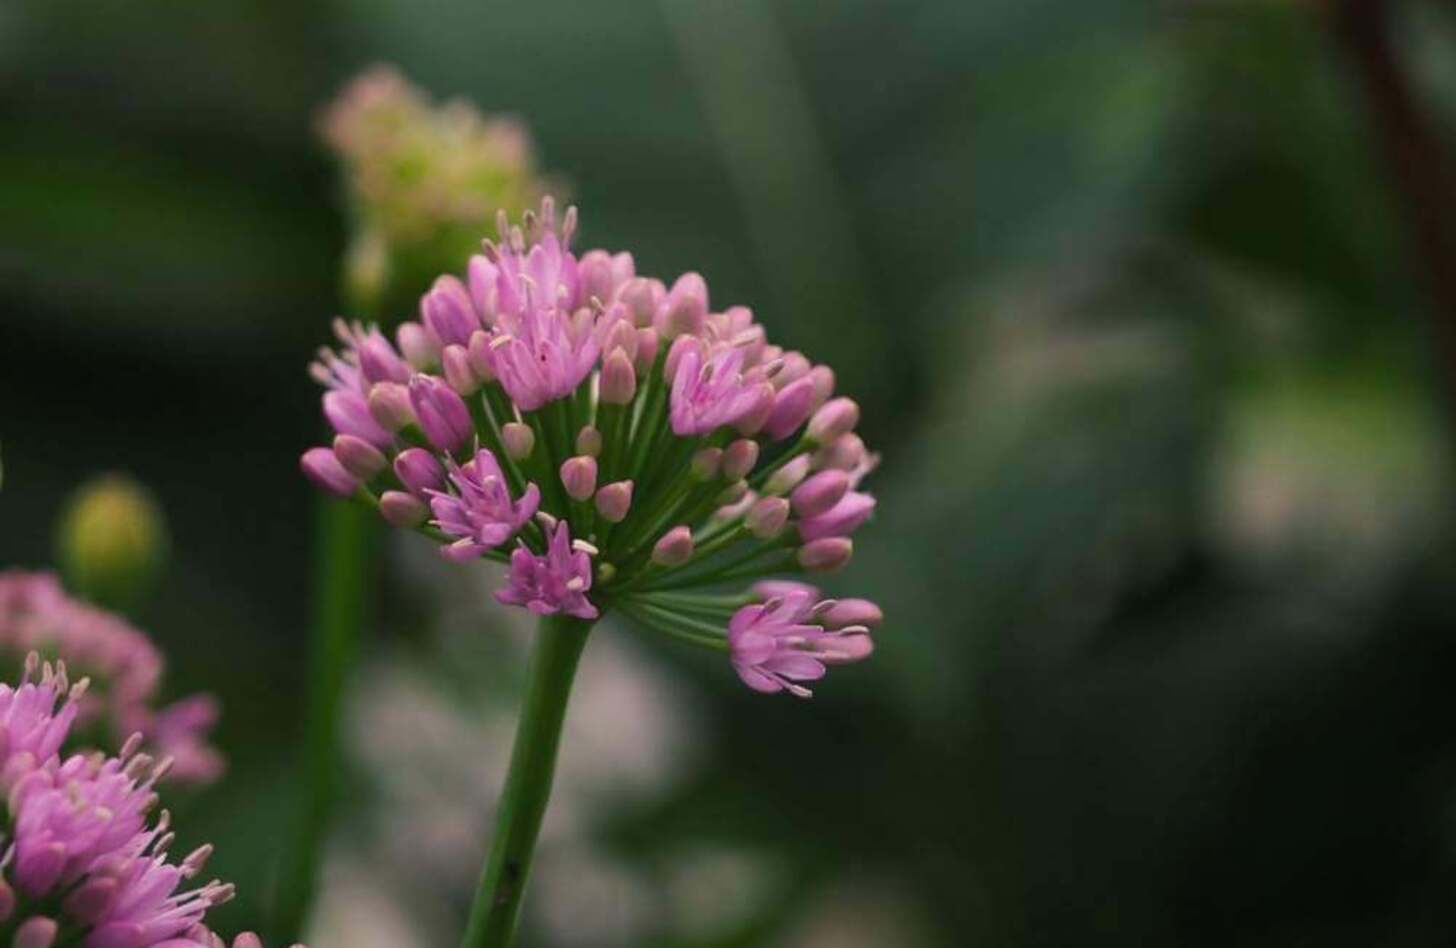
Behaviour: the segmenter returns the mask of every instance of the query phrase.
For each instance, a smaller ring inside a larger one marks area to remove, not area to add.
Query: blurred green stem
[[[513,943],[521,901],[528,879],[534,849],[551,790],[563,721],[576,669],[593,622],[555,614],[543,617],[536,632],[528,672],[528,680],[505,786],[498,807],[494,837],[471,910],[461,948],[505,948]]]
[[[306,781],[298,825],[281,874],[274,937],[285,943],[299,940],[314,900],[321,859],[337,800],[342,757],[338,744],[345,684],[357,653],[371,574],[376,523],[371,510],[351,502],[322,497],[319,504],[315,551],[315,596],[311,626],[309,688],[306,743]]]

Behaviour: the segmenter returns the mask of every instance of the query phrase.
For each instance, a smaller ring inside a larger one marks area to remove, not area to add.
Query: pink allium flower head
[[[756,598],[818,601],[818,592],[785,577],[837,569],[853,554],[849,536],[872,515],[875,500],[859,486],[876,458],[854,432],[860,409],[850,398],[834,398],[835,373],[803,353],[775,345],[747,306],[712,311],[707,280],[689,271],[670,284],[638,272],[632,255],[596,249],[574,254],[575,210],[558,219],[550,200],[514,227],[501,216],[498,237],[465,262],[463,274],[441,276],[420,301],[419,322],[401,325],[394,344],[372,327],[339,323],[340,350],[322,352],[312,371],[324,388],[325,412],[337,433],[332,450],[310,452],[306,470],[328,490],[372,498],[388,523],[431,535],[449,560],[491,559],[510,567],[496,599],[540,613],[592,619],[609,609],[684,641],[748,654],[753,634],[733,647],[726,627],[734,609]],[[802,689],[800,671],[867,652],[868,638],[845,634],[867,610],[844,608],[817,624],[808,645],[788,637],[778,658],[739,662],[746,680]]]
[[[135,733],[143,734],[149,753],[176,758],[170,779],[192,782],[209,782],[223,771],[222,758],[206,739],[217,718],[216,701],[207,695],[192,696],[164,709],[155,704],[165,665],[162,655],[145,635],[118,616],[68,597],[51,574],[0,571],[0,650],[18,658],[34,650],[59,657],[71,670],[89,675],[99,686],[84,697],[77,696],[77,707],[62,716],[78,715],[82,724],[102,724],[118,742]],[[40,686],[27,683],[19,689],[28,695]]]
[[[546,555],[534,556],[526,548],[519,548],[512,553],[507,586],[496,594],[498,600],[504,603],[522,606],[539,615],[563,613],[584,619],[596,619],[600,612],[585,596],[593,584],[590,559],[587,553],[573,549],[567,524],[563,521],[552,531]]]
[[[461,465],[447,458],[449,482],[454,492],[427,491],[436,525],[446,534],[459,539],[441,549],[448,559],[460,561],[477,558],[485,551],[499,547],[533,517],[539,506],[540,494],[536,484],[529,484],[518,501],[511,498],[505,476],[494,454],[487,449],[479,449],[474,458]]]
[[[870,655],[873,646],[866,629],[853,626],[830,631],[812,621],[816,606],[812,596],[793,590],[786,595],[739,609],[728,623],[728,639],[732,663],[739,676],[752,689],[767,693],[786,691],[798,697],[809,697],[813,693],[799,682],[820,680],[826,672],[826,665],[857,661]]]

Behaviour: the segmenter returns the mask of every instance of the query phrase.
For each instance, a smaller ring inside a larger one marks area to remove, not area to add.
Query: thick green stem
[[[544,616],[537,628],[528,670],[528,680],[505,786],[497,812],[495,834],[471,910],[461,948],[506,948],[513,943],[521,901],[528,879],[534,849],[551,790],[561,732],[574,675],[592,623],[566,616]]]
[[[284,943],[299,939],[315,896],[320,861],[336,805],[342,757],[338,744],[345,684],[357,652],[370,584],[376,523],[372,510],[353,503],[327,498],[320,503],[315,550],[315,596],[311,621],[306,744],[306,783],[297,828],[279,882],[275,936]]]

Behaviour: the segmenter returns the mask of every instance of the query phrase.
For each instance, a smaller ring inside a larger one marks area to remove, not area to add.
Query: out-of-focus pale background
[[[811,705],[750,694],[722,663],[607,626],[589,648],[527,920],[529,945],[817,948],[1032,945],[1442,945],[1456,927],[1456,547],[1451,526],[1454,361],[1441,355],[1441,213],[1421,218],[1456,132],[1456,14],[1443,2],[781,0],[513,3],[381,0],[95,3],[13,0],[0,7],[0,564],[46,564],[61,498],[88,475],[119,468],[148,483],[169,515],[173,560],[145,622],[173,658],[172,687],[218,691],[231,772],[220,785],[177,806],[185,843],[216,841],[215,869],[241,885],[223,928],[260,915],[296,786],[313,499],[295,460],[322,428],[305,364],[337,311],[344,228],[337,172],[315,136],[316,111],[361,67],[388,60],[436,96],[460,95],[529,124],[543,165],[571,184],[586,244],[632,249],[643,272],[703,271],[716,304],[750,303],[777,340],[830,363],[865,408],[864,435],[884,453],[878,519],[859,534],[857,559],[830,587],[876,597],[888,613],[874,661],[834,673]],[[487,605],[488,576],[440,562],[423,541],[395,538],[350,716],[350,804],[332,849],[314,948],[407,948],[455,943],[506,752],[525,627]],[[1389,33],[1338,18],[1341,8],[1388,13]]]

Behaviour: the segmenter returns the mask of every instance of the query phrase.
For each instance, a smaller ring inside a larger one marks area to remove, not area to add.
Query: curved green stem
[[[543,616],[536,631],[528,672],[528,680],[505,786],[498,807],[494,837],[473,903],[461,948],[506,948],[513,943],[521,901],[525,890],[537,838],[551,789],[561,732],[574,675],[592,623],[565,615]]]

